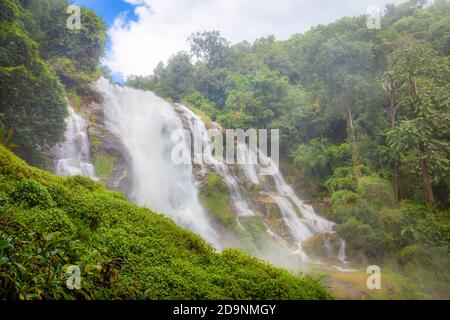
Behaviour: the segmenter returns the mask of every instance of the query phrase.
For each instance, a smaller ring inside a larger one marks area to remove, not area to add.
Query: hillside
[[[1,255],[0,274],[0,299],[142,299],[327,299],[332,298],[319,283],[308,276],[295,276],[234,250],[226,250],[218,254],[198,236],[179,227],[164,216],[128,203],[122,195],[106,190],[94,181],[83,177],[61,178],[31,167],[0,145],[0,251]],[[70,264],[81,267],[81,290],[70,291],[65,285],[65,271]]]

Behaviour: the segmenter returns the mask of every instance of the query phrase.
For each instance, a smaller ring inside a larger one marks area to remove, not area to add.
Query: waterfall
[[[290,200],[296,207],[301,213],[303,217],[302,221],[306,223],[309,229],[315,234],[322,234],[333,233],[334,223],[327,220],[320,216],[316,214],[312,206],[306,204],[297,197],[293,190],[291,186],[286,183],[281,173],[279,171],[274,177],[276,188],[278,193],[282,196]]]
[[[111,85],[106,79],[101,79],[97,84],[98,90],[103,94],[104,100],[105,124],[107,128],[121,139],[131,160],[131,176],[132,184],[129,193],[132,201],[169,216],[177,223],[198,233],[218,248],[220,247],[215,233],[199,200],[196,183],[193,173],[192,165],[175,165],[170,157],[174,144],[171,139],[171,133],[182,128],[182,123],[171,105],[151,92],[137,90],[130,88]]]
[[[312,206],[307,205],[298,197],[279,171],[274,175],[267,177],[259,175],[266,167],[275,165],[271,159],[257,150],[252,150],[240,141],[236,144],[239,155],[253,161],[245,161],[241,164],[229,165],[213,156],[210,149],[210,138],[206,126],[202,119],[186,106],[179,104],[172,105],[151,92],[113,85],[103,78],[97,82],[97,90],[102,94],[105,119],[105,127],[120,139],[130,160],[131,172],[129,189],[127,193],[133,202],[169,216],[177,223],[199,234],[218,249],[223,247],[226,239],[224,235],[219,235],[211,224],[208,214],[200,201],[199,190],[207,174],[213,172],[221,176],[229,190],[230,205],[234,208],[236,223],[247,233],[246,226],[240,220],[249,218],[258,219],[267,233],[268,238],[289,254],[301,257],[303,261],[310,260],[303,250],[303,243],[315,235],[333,235],[333,223],[316,214]],[[55,173],[63,176],[84,175],[96,179],[94,167],[90,162],[90,146],[87,131],[88,123],[70,107],[67,121],[66,141],[55,148],[56,164]],[[183,129],[189,130],[194,140],[190,141],[188,136],[181,136],[181,142],[188,151],[191,142],[201,144],[200,148],[193,148],[193,158],[198,165],[195,170],[192,164],[178,164],[173,162],[172,155],[175,145],[172,134]],[[280,220],[284,227],[280,229],[265,218],[261,210],[261,199],[266,199],[277,207]],[[330,255],[345,263],[345,241],[338,239],[340,248],[332,249],[329,243],[323,243]]]
[[[244,145],[238,142],[237,147],[242,157],[252,158],[251,163],[257,163],[256,158],[260,160],[258,164],[252,164],[248,161],[241,165],[237,165],[239,168],[253,185],[262,184],[265,190],[271,190],[268,194],[277,205],[279,209],[283,222],[295,242],[292,252],[301,256],[304,261],[307,257],[302,248],[302,243],[311,237],[316,234],[333,234],[334,223],[327,220],[316,214],[312,206],[307,205],[302,201],[298,197],[293,190],[285,181],[280,171],[274,175],[272,181],[268,179],[263,180],[259,178],[259,174],[265,166],[273,166],[272,160],[257,150],[250,150]],[[194,155],[195,159],[200,160],[202,172],[212,171],[222,176],[224,181],[230,190],[230,199],[238,214],[238,224],[239,222],[239,217],[247,217],[256,215],[253,204],[249,200],[245,198],[246,189],[248,189],[238,176],[230,170],[228,166],[211,155],[209,148],[210,138],[207,133],[206,127],[202,119],[191,110],[185,106],[180,104],[176,104],[176,109],[187,122],[190,130],[194,138],[200,138],[204,153],[200,147]],[[274,232],[267,227],[267,232],[284,246],[285,244],[279,235],[274,236]],[[345,246],[341,246],[341,250],[345,250]],[[213,164],[209,166],[204,163]],[[263,194],[268,192],[261,191]]]
[[[338,258],[343,264],[347,263],[346,258],[346,243],[344,239],[340,239],[340,245],[338,254]]]
[[[95,170],[93,166],[90,162],[90,145],[87,130],[88,125],[87,121],[80,116],[69,106],[68,108],[69,114],[68,118],[66,120],[66,125],[65,142],[55,147],[54,153],[56,158],[55,173],[61,176],[68,176],[81,175],[90,177],[95,179]]]
[[[198,148],[193,150],[196,151],[194,158],[198,159],[201,164],[203,172],[207,172],[208,171],[206,163],[212,164],[213,170],[224,178],[224,180],[230,191],[230,195],[232,202],[240,217],[244,217],[253,216],[254,214],[251,208],[249,201],[242,197],[243,189],[236,179],[231,173],[227,165],[219,161],[214,157],[212,156],[210,151],[202,152],[203,148]],[[201,137],[202,147],[209,148],[209,139],[205,125],[201,118],[184,105],[177,104],[175,105],[187,121],[191,132],[194,137]],[[207,156],[207,160],[203,158]]]

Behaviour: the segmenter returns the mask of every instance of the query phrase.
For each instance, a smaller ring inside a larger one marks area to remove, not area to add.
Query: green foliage
[[[186,105],[190,107],[192,109],[203,114],[204,114],[212,119],[216,119],[217,110],[214,104],[205,98],[200,92],[196,91],[194,91],[183,99],[181,102]]]
[[[401,43],[398,47],[389,57],[389,70],[394,76],[395,81],[401,85],[398,95],[398,123],[395,129],[387,133],[388,139],[388,146],[400,161],[405,164],[412,163],[415,168],[415,172],[421,176],[425,192],[424,197],[429,206],[434,206],[435,200],[432,191],[432,185],[446,184],[449,180],[450,174],[450,161],[448,155],[449,146],[448,137],[448,129],[450,122],[449,114],[450,100],[448,95],[450,70],[449,58],[441,57],[427,44],[407,39]]]
[[[37,0],[35,1],[24,1],[23,6],[25,13],[31,16],[29,20],[26,20],[25,26],[34,39],[40,43],[42,57],[50,62],[64,84],[71,88],[75,87],[79,90],[85,90],[87,83],[97,79],[100,74],[98,66],[103,53],[106,40],[105,26],[102,20],[90,10],[81,7],[81,29],[72,30],[66,27],[68,15],[67,12],[69,1],[65,0],[54,1],[52,0]]]
[[[77,94],[85,94],[88,90],[88,84],[99,77],[98,65],[103,52],[106,37],[103,22],[91,11],[83,9],[81,13],[82,21],[80,30],[71,30],[66,27],[68,1],[39,0],[33,1],[1,0],[0,35],[0,113],[6,131],[15,130],[12,142],[19,146],[16,153],[31,162],[36,162],[42,150],[52,147],[63,140],[67,113],[64,89],[60,81],[77,97]]]
[[[36,181],[27,179],[19,181],[13,188],[13,191],[11,197],[15,202],[20,203],[24,205],[29,208],[32,208],[38,206],[43,208],[47,208],[52,207],[54,203],[47,189],[43,185]]]
[[[368,176],[362,177],[358,183],[358,193],[366,200],[379,208],[386,207],[391,207],[394,205],[393,192],[391,185],[386,181],[382,179],[377,176],[373,175],[374,176]]]
[[[357,183],[354,175],[353,168],[349,167],[339,167],[334,169],[333,175],[327,180],[325,184],[328,189],[331,193],[341,190],[351,190],[356,191],[357,187]]]
[[[106,154],[96,154],[94,157],[94,164],[97,176],[102,179],[104,179],[110,177],[117,161],[117,159],[113,156]]]
[[[207,31],[202,33],[198,32],[191,35],[188,40],[191,46],[191,51],[197,58],[202,60],[210,71],[216,68],[222,60],[229,45],[228,41],[221,36],[219,31]]]
[[[259,218],[251,217],[243,219],[242,219],[241,223],[247,232],[248,232],[252,239],[252,244],[253,242],[256,246],[260,246],[263,245],[263,244],[266,239],[267,233],[266,228],[262,222]]]
[[[5,131],[3,123],[0,122],[0,145],[3,145],[5,148],[10,149],[17,148],[17,145],[11,143],[12,138],[14,133],[14,129],[10,128],[6,133]]]
[[[78,185],[88,190],[94,191],[97,190],[101,189],[101,184],[95,181],[88,177],[82,176],[76,175],[78,176],[74,176],[67,178],[68,183],[74,185]]]
[[[293,158],[294,164],[301,168],[305,177],[312,180],[316,179],[318,182],[322,183],[333,174],[333,168],[339,167],[349,162],[351,158],[351,152],[348,144],[334,145],[325,140],[324,142],[317,139],[313,139],[308,144],[300,145],[297,150],[293,154]],[[340,171],[336,173],[338,175]]]
[[[63,88],[49,68],[40,57],[37,44],[24,32],[19,21],[15,19],[0,24],[0,107],[0,114],[3,114],[3,122],[6,130],[14,129],[15,133],[12,141],[19,146],[22,152],[33,150],[38,147],[51,146],[62,140],[65,126],[64,119],[67,114]],[[13,2],[8,1],[3,5],[10,5],[19,10]]]
[[[207,177],[206,183],[201,192],[201,198],[206,207],[213,216],[221,223],[233,230],[237,230],[237,224],[235,218],[232,213],[229,209],[230,204],[229,202],[228,189],[223,181],[221,176],[217,174],[213,173],[209,173]]]
[[[0,183],[15,186],[14,195],[7,203],[7,210],[0,209],[0,280],[2,284],[0,299],[195,299],[327,299],[331,298],[319,282],[308,276],[296,276],[233,250],[226,250],[220,254],[198,236],[179,227],[166,217],[128,203],[124,197],[109,191],[90,179],[81,177],[60,178],[30,167],[0,146]],[[70,290],[65,286],[67,265],[76,265],[80,267],[82,280],[80,290]],[[210,176],[207,183],[215,187],[222,183],[217,177]],[[50,194],[53,199],[50,207]],[[25,202],[31,206],[23,206]]]
[[[347,240],[349,246],[353,249],[363,251],[364,247],[367,245],[367,241],[373,233],[372,228],[368,225],[363,223],[356,218],[352,217],[344,223],[341,224],[336,227],[336,231],[339,236]]]
[[[0,22],[5,22],[10,23],[16,20],[19,16],[19,10],[12,0],[5,0],[0,2]]]
[[[360,198],[360,196],[356,193],[351,191],[345,190],[341,190],[334,192],[332,195],[332,205],[333,209],[335,212],[339,210],[339,208],[346,206],[352,206],[357,203],[357,202]]]
[[[383,29],[375,34],[366,27],[367,17],[363,15],[351,18],[344,18],[332,24],[317,27],[284,41],[278,41],[272,36],[258,39],[251,43],[245,41],[231,46],[216,32],[196,33],[191,38],[192,52],[200,59],[193,65],[186,56],[181,68],[173,68],[173,61],[166,66],[159,64],[153,76],[131,78],[129,84],[142,89],[149,89],[177,101],[182,101],[206,114],[226,128],[281,128],[281,149],[292,157],[309,183],[318,189],[329,179],[328,188],[332,191],[358,188],[349,173],[335,172],[337,168],[353,166],[354,175],[359,179],[361,170],[394,181],[394,174],[402,190],[395,190],[404,198],[416,200],[423,187],[409,183],[411,175],[420,175],[419,162],[425,158],[430,171],[430,180],[441,209],[448,207],[446,194],[448,190],[448,138],[446,133],[448,126],[448,23],[449,3],[444,1],[437,1],[425,7],[423,1],[412,0],[397,6],[388,5],[382,20]],[[394,83],[393,97],[380,84],[385,82],[387,74]],[[412,95],[414,87],[406,81],[411,70],[413,82],[419,85],[419,96]],[[417,151],[416,141],[421,142],[423,151]],[[413,97],[412,105],[407,97]]]

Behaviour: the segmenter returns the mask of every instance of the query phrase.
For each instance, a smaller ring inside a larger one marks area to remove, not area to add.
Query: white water
[[[240,217],[246,217],[254,215],[251,205],[246,199],[241,196],[243,192],[242,187],[237,180],[230,172],[229,168],[224,163],[217,160],[210,152],[209,145],[210,139],[207,133],[206,127],[201,118],[184,105],[175,104],[188,122],[191,131],[194,137],[201,139],[201,147],[194,150],[195,151],[194,158],[198,160],[205,172],[208,170],[206,163],[212,164],[213,170],[224,178],[224,180],[230,191],[230,197],[234,206]],[[205,148],[206,152],[203,152],[203,148]]]
[[[57,160],[55,168],[55,174],[62,176],[68,176],[81,175],[90,177],[95,179],[95,170],[93,166],[90,162],[90,146],[87,131],[88,123],[69,106],[69,115],[66,121],[66,125],[65,142],[57,146],[54,151]]]
[[[344,239],[340,239],[340,245],[338,255],[338,259],[343,263],[347,263],[346,258],[346,243]]]
[[[335,224],[316,214],[312,206],[306,204],[297,197],[293,190],[291,186],[286,183],[281,173],[279,171],[274,177],[276,188],[278,193],[293,202],[300,211],[303,216],[303,220],[307,225],[310,230],[315,234],[320,234],[333,233],[333,228]]]
[[[268,194],[278,206],[283,222],[296,244],[292,249],[293,253],[300,255],[305,260],[307,257],[302,248],[302,243],[316,234],[333,234],[334,223],[327,220],[316,214],[312,206],[307,205],[297,197],[292,188],[285,181],[280,171],[273,176],[274,186],[270,184],[267,180],[263,181],[259,180],[259,172],[261,172],[263,167],[271,166],[275,165],[270,158],[266,157],[262,153],[247,149],[245,145],[238,144],[237,148],[241,151],[240,155],[247,158],[252,157],[252,163],[257,163],[256,158],[259,154],[259,164],[249,164],[249,160],[244,164],[239,166],[245,175],[254,185],[262,183],[267,190],[274,190]],[[206,127],[202,119],[188,108],[178,103],[176,106],[188,123],[190,130],[194,137],[201,138],[202,148],[198,148],[193,157],[202,164],[202,171],[205,172],[212,170],[222,176],[230,191],[230,198],[240,217],[251,216],[255,216],[253,205],[243,194],[246,188],[237,176],[233,176],[227,165],[213,157],[209,148],[210,137],[208,137]],[[345,256],[345,242],[339,250],[339,257]],[[274,235],[273,231],[267,228],[268,233],[272,236]],[[205,163],[213,163],[212,167],[209,169]],[[276,240],[282,240],[277,234]]]
[[[171,140],[172,131],[183,128],[181,121],[170,104],[150,92],[146,92],[124,87],[113,86],[106,79],[101,79],[97,84],[97,88],[104,96],[105,126],[118,136],[126,148],[132,162],[131,175],[132,183],[130,195],[133,201],[169,216],[179,224],[188,228],[198,233],[217,247],[219,247],[216,235],[207,218],[205,211],[200,203],[191,165],[175,165],[171,159],[171,154],[174,144]]]
[[[171,155],[174,144],[171,139],[172,132],[183,128],[183,123],[172,105],[152,93],[124,87],[113,86],[106,79],[101,79],[96,86],[104,96],[105,125],[121,139],[132,162],[132,186],[128,193],[133,201],[169,216],[179,224],[200,234],[217,248],[222,247],[218,236],[210,224],[206,213],[198,198],[198,184],[194,176],[192,165],[178,165],[173,163]],[[229,166],[218,160],[207,150],[203,152],[204,146],[209,147],[210,138],[207,134],[206,126],[200,117],[183,105],[174,106],[187,123],[194,137],[202,137],[200,150],[194,149],[194,156],[201,164],[201,174],[205,175],[212,171],[222,176],[230,192],[230,200],[237,213],[236,222],[245,230],[238,219],[258,216],[258,203],[253,203],[249,195],[248,181],[255,185],[261,185],[263,189],[260,194],[269,198],[278,206],[280,216],[294,243],[290,245],[284,236],[273,229],[263,220],[261,220],[269,235],[293,254],[300,256],[304,260],[308,259],[302,248],[303,242],[317,234],[333,234],[334,224],[316,214],[313,208],[303,202],[286,182],[280,171],[269,179],[258,176],[265,166],[274,166],[271,159],[254,150],[249,150],[250,154],[244,156],[259,160],[259,164],[248,164]],[[95,178],[95,170],[90,161],[90,149],[87,131],[88,123],[70,108],[67,123],[66,142],[54,149],[57,159],[56,174],[64,176],[83,175]],[[345,248],[345,241],[340,239],[338,252],[331,247],[329,241],[324,244],[329,257],[338,258],[342,263],[346,263]],[[245,146],[238,144],[237,148],[241,151],[246,150]],[[242,181],[243,176],[247,177],[247,182]],[[242,171],[243,175],[239,175],[236,171]]]

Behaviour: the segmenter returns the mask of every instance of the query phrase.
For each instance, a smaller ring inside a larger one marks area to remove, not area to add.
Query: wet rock
[[[88,130],[88,134],[90,142],[92,162],[96,169],[96,173],[101,182],[109,189],[126,193],[131,182],[130,175],[131,161],[121,140],[114,134],[105,127],[105,117],[102,103],[100,98],[81,108],[81,112],[82,116],[89,121]]]

